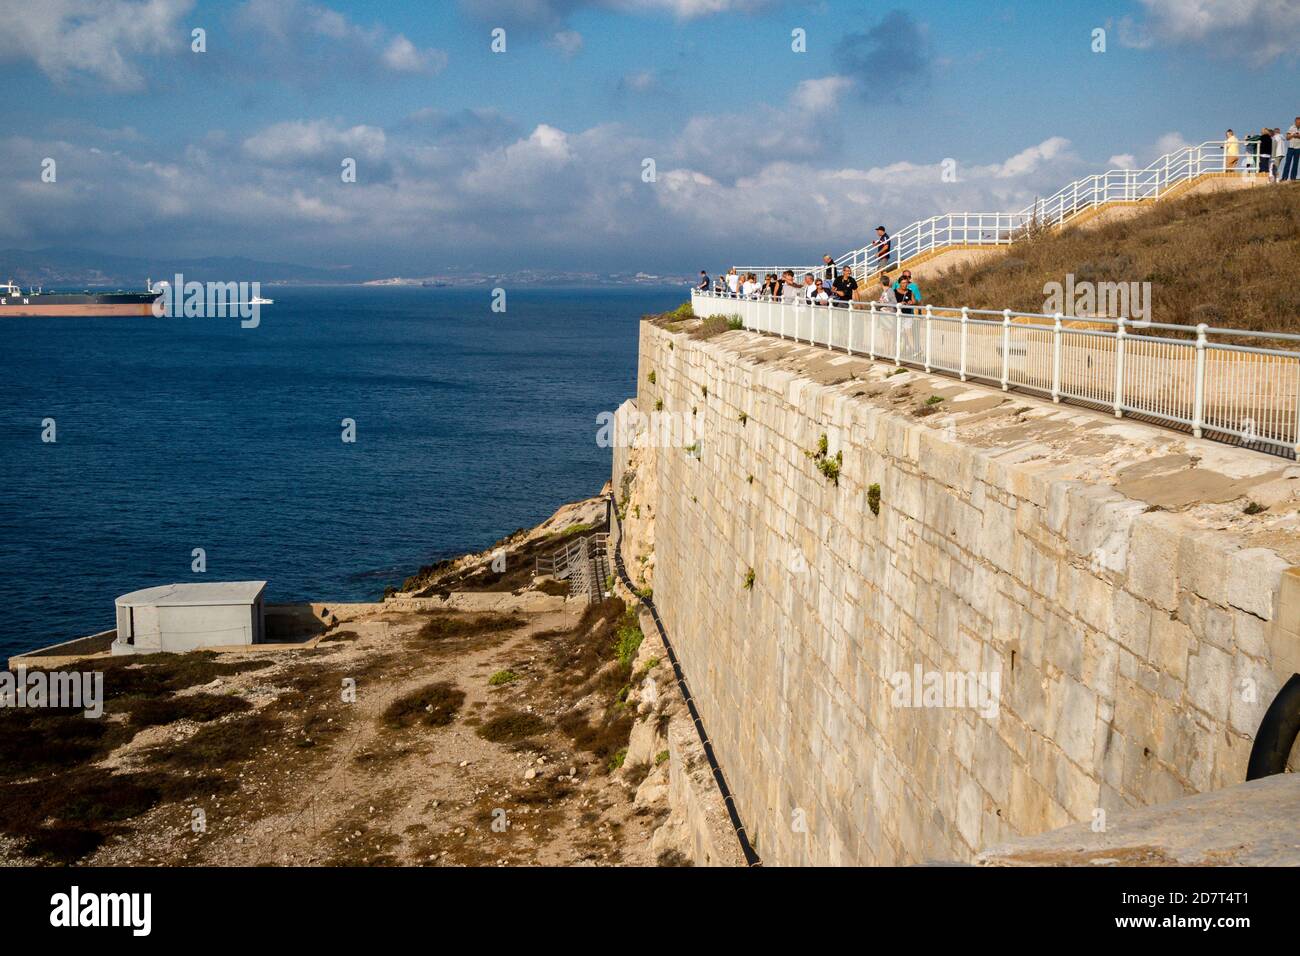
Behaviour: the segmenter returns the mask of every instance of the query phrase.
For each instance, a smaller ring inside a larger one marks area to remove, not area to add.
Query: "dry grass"
[[[516,710],[506,710],[498,713],[477,729],[478,735],[487,741],[506,743],[517,742],[549,730],[550,726],[545,720],[533,714]]]
[[[211,721],[230,714],[248,711],[251,705],[243,698],[232,695],[217,695],[205,693],[198,693],[181,697],[155,698],[138,698],[128,703],[131,723],[140,727],[165,725],[181,720],[192,720],[202,722]]]
[[[1005,255],[943,274],[926,284],[926,299],[934,304],[1042,313],[1047,282],[1063,283],[1070,272],[1077,282],[1151,282],[1151,320],[1159,323],[1198,324],[1262,331],[1300,332],[1300,284],[1295,283],[1295,268],[1300,259],[1300,185],[1281,185],[1194,196],[1157,203],[1133,218],[1090,229],[1066,229],[1012,244]]]
[[[495,633],[515,629],[524,625],[525,621],[518,616],[490,613],[473,616],[463,616],[442,613],[431,616],[417,632],[417,638],[426,641],[437,641]]]
[[[454,720],[464,702],[466,695],[449,682],[442,681],[430,684],[400,698],[388,706],[381,717],[385,726],[395,729],[408,728],[418,723],[428,726],[446,726]]]

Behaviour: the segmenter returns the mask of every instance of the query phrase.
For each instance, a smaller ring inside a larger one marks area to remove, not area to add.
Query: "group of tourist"
[[[825,305],[838,302],[865,301],[900,307],[900,311],[910,314],[922,303],[922,294],[909,269],[904,269],[896,280],[883,273],[879,277],[879,284],[873,289],[859,294],[860,285],[849,266],[845,266],[837,272],[832,257],[826,254],[821,276],[806,271],[801,279],[796,279],[793,270],[788,269],[780,274],[768,273],[760,283],[756,273],[740,273],[733,267],[713,281],[705,270],[701,270],[696,289],[740,298],[778,301],[787,304],[809,303]]]
[[[1239,139],[1232,129],[1226,130],[1224,143],[1225,169],[1230,171],[1239,170],[1245,173],[1259,172],[1267,175],[1272,182],[1300,180],[1300,117],[1296,117],[1295,122],[1285,133],[1279,128],[1262,127],[1258,134]]]

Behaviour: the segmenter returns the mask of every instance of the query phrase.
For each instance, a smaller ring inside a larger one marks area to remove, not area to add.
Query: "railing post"
[[[1053,342],[1053,362],[1052,399],[1056,404],[1060,402],[1061,371],[1062,359],[1062,322],[1063,314],[1058,311],[1054,317]]]
[[[1206,357],[1206,336],[1207,324],[1201,323],[1197,327],[1195,362],[1194,402],[1192,422],[1193,437],[1202,438],[1204,419]]]
[[[1125,318],[1122,316],[1117,319],[1115,366],[1116,371],[1114,400],[1113,405],[1115,417],[1122,417],[1123,411],[1123,371],[1124,349],[1126,332],[1125,325]]]
[[[927,373],[931,371],[931,344],[932,338],[931,334],[932,326],[932,305],[928,303],[925,306],[925,353],[924,366]]]
[[[1011,314],[1010,309],[1003,309],[1003,332],[1002,365],[1001,386],[1004,391],[1009,389],[1009,381],[1010,342],[1011,322]]]
[[[846,317],[847,315],[847,351],[849,356],[853,356],[853,337],[854,315],[853,301],[851,298],[848,302]]]
[[[877,314],[876,302],[871,302],[869,310],[869,329],[868,354],[873,362],[876,358],[875,344],[876,336]]]
[[[960,340],[959,346],[960,348],[960,381],[966,381],[967,377],[966,369],[967,365],[968,306],[962,306],[961,311]]]
[[[901,306],[895,305],[895,365],[901,365],[902,322]]]

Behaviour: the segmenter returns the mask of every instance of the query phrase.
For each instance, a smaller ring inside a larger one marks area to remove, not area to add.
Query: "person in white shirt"
[[[1286,137],[1287,151],[1285,157],[1281,179],[1285,181],[1292,181],[1300,179],[1300,117],[1296,117],[1295,123],[1287,130]]]
[[[760,287],[755,275],[751,273],[747,275],[743,287],[743,293],[746,298],[754,298],[757,294]]]
[[[1232,129],[1227,129],[1225,136],[1224,146],[1225,156],[1225,170],[1230,171],[1234,170],[1238,166],[1240,152],[1239,141]]]
[[[1270,177],[1273,182],[1280,181],[1282,167],[1286,152],[1286,141],[1280,128],[1272,128],[1272,162],[1270,170]]]
[[[822,279],[816,279],[812,291],[809,296],[810,300],[816,304],[824,305],[829,303],[830,297]]]
[[[727,285],[729,290],[732,295],[737,295],[739,288],[739,278],[734,267],[728,270],[726,278]]]
[[[806,302],[812,302],[816,289],[812,273],[806,273],[803,282],[803,295]]]

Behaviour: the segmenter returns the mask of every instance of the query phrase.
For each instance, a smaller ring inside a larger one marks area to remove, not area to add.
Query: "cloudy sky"
[[[867,2],[752,0],[116,0],[0,0],[0,88],[4,89],[0,157],[0,248],[76,247],[129,255],[241,255],[320,266],[349,265],[381,275],[543,268],[688,272],[735,261],[799,261],[861,245],[878,221],[894,227],[943,211],[1013,210],[1081,175],[1152,158],[1174,145],[1220,138],[1223,130],[1289,124],[1300,110],[1300,0],[1199,0]],[[46,157],[57,161],[55,183],[41,181]],[[342,181],[345,159],[356,161],[356,182]],[[940,175],[946,158],[956,161],[956,183]],[[206,52],[192,50],[195,28],[205,30]],[[1092,52],[1097,28],[1105,29],[1105,53]],[[497,29],[504,30],[505,52],[490,48]]]

